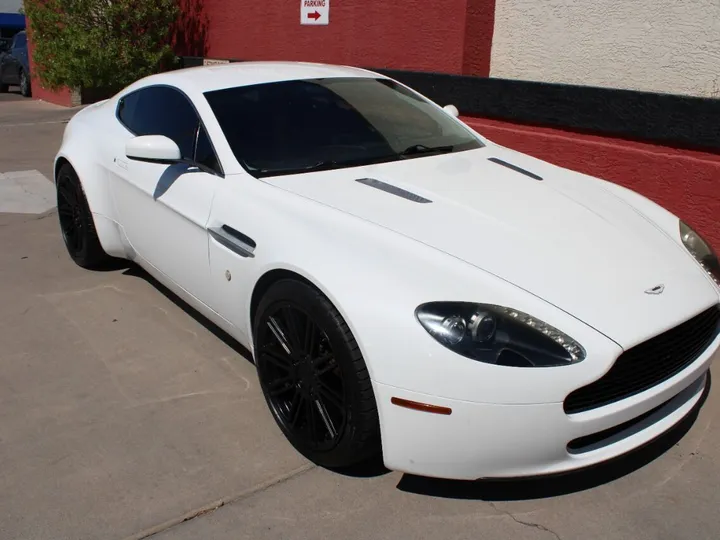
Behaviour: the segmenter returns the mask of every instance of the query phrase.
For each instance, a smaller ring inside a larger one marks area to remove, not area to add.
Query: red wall
[[[357,65],[371,67],[443,72],[461,74],[464,68],[466,49],[469,55],[468,68],[472,74],[488,75],[495,0],[445,0],[441,2],[425,0],[330,0],[330,24],[326,26],[304,26],[300,24],[300,3],[296,0],[237,1],[232,3],[221,0],[205,0],[201,7],[206,17],[207,30],[195,33],[204,35],[206,56],[217,58],[233,58],[253,60],[298,60]]]
[[[237,0],[231,3],[224,0],[179,0],[183,14],[175,35],[176,53],[183,55],[252,60],[285,60],[323,62],[379,68],[388,68],[488,76],[494,19],[495,0],[445,0],[441,2],[420,0],[330,0],[330,25],[306,26],[300,24],[300,3],[296,0]],[[42,89],[38,80],[34,80],[35,97],[58,104],[71,105],[68,91],[52,92]]]
[[[466,23],[462,71],[463,75],[484,76],[489,76],[492,44],[495,24],[495,0],[467,0]]]
[[[555,129],[530,127],[483,119],[465,118],[466,122],[479,132],[495,142],[561,166],[605,179],[632,189],[656,202],[680,217],[693,227],[715,247],[716,251],[720,250],[720,190],[718,182],[720,178],[720,156],[716,154],[676,149],[657,145],[574,133]]]

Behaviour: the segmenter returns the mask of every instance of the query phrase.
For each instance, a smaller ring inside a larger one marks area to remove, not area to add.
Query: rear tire
[[[1,83],[0,81],[0,93],[7,93],[9,89],[9,85],[4,83]]]
[[[19,73],[20,81],[20,91],[22,96],[27,97],[31,97],[31,82],[29,77],[24,70],[20,70],[20,75]]]
[[[286,279],[272,285],[260,302],[254,324],[255,359],[261,387],[274,419],[289,441],[302,455],[318,465],[330,468],[351,467],[380,454],[380,434],[377,407],[367,368],[357,343],[341,315],[325,296],[316,289],[298,280]]]
[[[60,169],[57,175],[57,207],[60,226],[64,242],[69,255],[76,264],[87,269],[97,269],[106,267],[112,260],[104,251],[98,238],[93,219],[82,185],[74,169],[67,162]]]

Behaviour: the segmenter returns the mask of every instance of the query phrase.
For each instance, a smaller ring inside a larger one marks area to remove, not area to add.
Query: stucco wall
[[[497,0],[490,75],[495,77],[662,92],[708,97],[720,97],[720,2],[716,0]]]
[[[0,13],[18,13],[20,8],[23,6],[23,0],[0,0]]]

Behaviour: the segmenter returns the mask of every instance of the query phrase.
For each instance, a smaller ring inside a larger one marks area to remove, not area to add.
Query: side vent
[[[380,190],[417,203],[431,203],[432,201],[411,192],[376,179],[367,178],[356,179],[357,182]]]
[[[539,181],[543,181],[543,178],[522,168],[507,162],[495,157],[488,158],[488,160],[497,164],[504,166],[517,172]]]

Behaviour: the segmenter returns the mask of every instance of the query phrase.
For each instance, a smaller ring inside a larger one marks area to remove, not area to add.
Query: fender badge
[[[665,288],[664,284],[660,284],[653,287],[644,291],[646,294],[657,295],[662,294]]]

